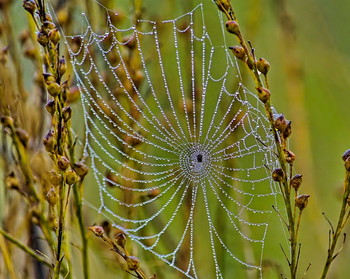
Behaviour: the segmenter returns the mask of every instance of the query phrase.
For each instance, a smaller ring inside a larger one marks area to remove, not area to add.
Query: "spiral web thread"
[[[270,178],[270,172],[276,161],[273,151],[273,141],[262,105],[252,92],[243,85],[236,62],[227,48],[222,16],[216,12],[213,4],[209,5],[207,14],[204,4],[200,4],[191,11],[172,20],[156,21],[139,20],[136,25],[120,28],[113,24],[118,16],[106,10],[107,27],[103,34],[95,33],[84,15],[85,31],[79,35],[66,37],[71,60],[81,95],[86,136],[85,148],[90,160],[99,191],[98,209],[113,221],[115,227],[119,228],[142,247],[190,278],[231,278],[232,270],[240,268],[256,270],[261,278],[262,253],[268,226],[268,217],[277,192]],[[206,26],[205,20],[208,15],[217,17],[217,25]],[[131,43],[135,49],[130,60],[130,47]]]

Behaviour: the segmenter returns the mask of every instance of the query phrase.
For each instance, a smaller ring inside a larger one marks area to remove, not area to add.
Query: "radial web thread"
[[[191,11],[171,20],[156,21],[140,20],[136,24],[121,28],[116,26],[118,16],[106,10],[107,27],[103,34],[95,32],[84,15],[85,30],[82,34],[66,37],[71,60],[81,95],[86,136],[85,146],[99,190],[99,210],[113,221],[114,226],[122,230],[136,243],[190,278],[230,278],[226,267],[256,270],[261,276],[261,261],[268,224],[268,217],[277,192],[270,177],[270,171],[276,163],[273,141],[262,104],[243,84],[237,64],[228,49],[221,15],[215,11],[215,6],[200,4]],[[206,25],[207,15],[217,18],[216,24]]]

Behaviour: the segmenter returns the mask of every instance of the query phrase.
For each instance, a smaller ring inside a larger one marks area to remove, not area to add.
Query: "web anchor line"
[[[247,269],[256,270],[262,279],[262,261],[264,244],[269,224],[266,220],[271,213],[271,205],[276,203],[278,193],[268,170],[274,168],[277,164],[274,152],[274,141],[270,134],[269,125],[262,106],[254,93],[244,86],[237,63],[228,50],[221,14],[216,11],[216,6],[208,1],[197,6],[192,10],[174,19],[160,21],[140,20],[136,23],[114,25],[116,15],[106,8],[106,30],[102,33],[95,32],[85,15],[85,31],[77,35],[65,37],[77,83],[80,89],[85,131],[84,149],[89,157],[99,194],[99,199],[86,201],[99,209],[100,214],[109,218],[116,228],[123,230],[134,242],[144,249],[144,257],[148,251],[189,278],[230,278],[230,269],[234,269],[237,274],[245,274]]]

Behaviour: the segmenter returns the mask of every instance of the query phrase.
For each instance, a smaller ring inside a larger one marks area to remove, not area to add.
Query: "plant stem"
[[[338,221],[337,227],[336,227],[335,231],[332,231],[332,235],[331,244],[328,250],[327,259],[322,272],[321,279],[327,278],[326,277],[328,272],[331,264],[334,260],[338,254],[337,252],[335,255],[335,249],[337,245],[338,240],[343,230],[347,220],[348,220],[349,212],[346,214],[348,210],[349,207],[348,200],[350,193],[350,171],[346,171],[346,176],[344,184],[344,191],[341,209]]]

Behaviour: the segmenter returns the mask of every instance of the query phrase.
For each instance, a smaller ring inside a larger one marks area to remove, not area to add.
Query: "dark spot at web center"
[[[198,154],[197,157],[197,161],[201,163],[203,159],[203,155],[202,154]]]

